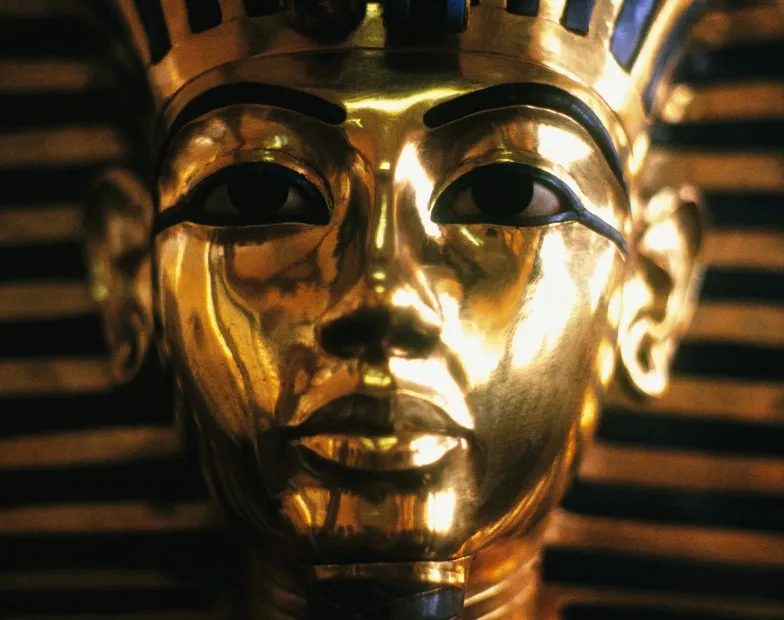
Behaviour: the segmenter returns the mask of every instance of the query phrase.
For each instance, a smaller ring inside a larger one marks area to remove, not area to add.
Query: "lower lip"
[[[468,447],[465,438],[418,433],[401,436],[377,436],[367,437],[351,435],[319,435],[304,437],[294,441],[294,445],[310,451],[322,458],[348,468],[376,471],[396,471],[415,470],[435,465],[453,450]]]

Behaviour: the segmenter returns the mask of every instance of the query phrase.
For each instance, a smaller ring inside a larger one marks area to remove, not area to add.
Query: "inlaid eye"
[[[330,214],[325,197],[305,176],[287,167],[277,164],[262,162],[237,164],[219,171],[203,181],[196,189],[188,201],[182,215],[183,220],[218,226],[242,226],[287,223],[301,223],[315,225],[323,225],[329,222]]]
[[[540,172],[526,165],[514,163],[495,163],[476,168],[456,180],[438,199],[431,215],[434,222],[445,224],[463,224],[482,223],[513,226],[520,226],[547,223],[553,217],[573,209],[571,200],[555,188],[555,184]]]

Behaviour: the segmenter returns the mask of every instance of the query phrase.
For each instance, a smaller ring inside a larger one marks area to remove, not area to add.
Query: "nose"
[[[426,243],[416,219],[407,212],[408,202],[396,195],[388,176],[382,174],[377,180],[375,202],[368,221],[363,254],[358,263],[355,280],[321,319],[317,332],[321,347],[336,357],[380,361],[394,357],[424,358],[428,356],[440,342],[442,319],[437,298],[427,275],[427,268],[421,257]]]
[[[382,361],[391,357],[403,357],[420,358],[427,357],[437,345],[440,336],[438,326],[422,321],[414,312],[401,311],[382,306],[373,308],[360,308],[344,316],[339,317],[323,325],[320,331],[320,342],[323,349],[333,355],[343,358],[356,358],[368,361]]]

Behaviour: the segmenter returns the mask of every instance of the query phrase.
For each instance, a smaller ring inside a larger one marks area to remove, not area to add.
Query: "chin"
[[[301,447],[294,447],[291,461],[294,465],[277,496],[281,533],[313,564],[343,563],[410,562],[454,559],[463,555],[466,543],[474,534],[476,505],[476,470],[469,451],[456,450],[434,465],[412,469],[384,471],[347,467],[330,461]]]

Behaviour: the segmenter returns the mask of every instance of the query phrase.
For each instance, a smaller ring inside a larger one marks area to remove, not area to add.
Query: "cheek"
[[[259,325],[257,316],[244,310],[227,286],[226,252],[224,247],[214,243],[208,235],[195,235],[175,227],[160,236],[156,244],[159,310],[164,331],[164,343],[174,370],[193,404],[215,418],[224,429],[235,437],[254,437],[257,412],[272,409],[278,378],[272,365],[265,367],[266,353],[259,345]],[[257,372],[260,366],[265,372]]]
[[[326,228],[291,231],[259,231],[254,235],[241,231],[214,231],[186,225],[171,228],[157,239],[159,303],[166,344],[176,373],[192,397],[233,436],[250,438],[273,424],[281,413],[281,397],[296,391],[300,375],[292,369],[316,371],[314,322],[329,305],[334,278],[340,271],[331,259],[337,255],[339,230]]]
[[[476,431],[487,448],[489,470],[504,471],[511,466],[518,472],[539,472],[565,443],[570,430],[588,406],[594,407],[611,375],[618,317],[611,310],[620,296],[624,261],[613,243],[576,223],[546,227],[535,235],[522,230],[518,247],[528,249],[515,255],[511,263],[517,271],[516,277],[508,275],[501,279],[504,285],[469,288],[466,292],[466,323],[481,327],[494,354],[484,359],[492,368],[485,371],[485,380],[473,386],[468,398],[476,419]],[[494,313],[485,317],[478,309],[494,309]]]
[[[528,284],[537,277],[536,250],[541,244],[544,231],[540,228],[517,229],[480,225],[445,227],[446,242],[443,250],[444,262],[448,275],[438,278],[438,294],[443,317],[442,339],[446,346],[456,357],[465,380],[465,390],[470,393],[486,388],[492,378],[508,364],[507,360],[510,334],[519,318],[521,300],[525,298]]]

